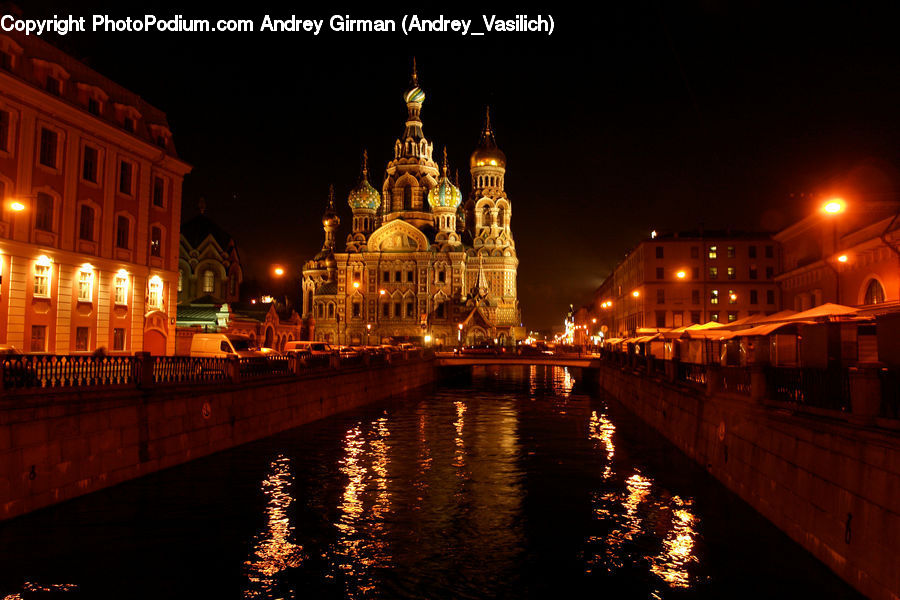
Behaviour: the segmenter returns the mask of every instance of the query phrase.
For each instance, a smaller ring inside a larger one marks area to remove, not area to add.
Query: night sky
[[[195,167],[184,183],[184,219],[195,215],[199,197],[206,197],[209,214],[237,239],[248,278],[281,262],[298,281],[301,265],[322,245],[321,218],[329,184],[335,184],[343,225],[338,237],[341,249],[351,221],[345,195],[357,182],[361,150],[369,149],[371,181],[378,187],[407,113],[400,94],[407,88],[413,54],[427,98],[423,110],[424,129],[438,157],[444,144],[468,194],[468,157],[478,140],[485,104],[490,104],[497,141],[508,157],[506,185],[513,207],[512,226],[520,261],[518,287],[526,327],[547,329],[561,323],[569,303],[583,303],[622,256],[652,229],[728,228],[777,230],[811,209],[810,195],[841,194],[848,199],[893,197],[900,161],[900,47],[892,14],[879,10],[810,4],[786,9],[776,4],[633,2],[626,8],[576,12],[555,11],[556,2],[543,5],[557,23],[553,35],[513,33],[464,38],[457,34],[307,34],[87,33],[47,38],[166,112],[180,156]],[[250,2],[239,12],[203,9],[125,8],[125,3],[44,3],[28,0],[24,16],[107,13],[115,17],[182,14],[187,18],[288,18],[292,11]],[[319,18],[348,13],[358,18],[398,18],[400,14],[351,11],[336,4],[307,10],[297,3],[294,15]],[[484,8],[462,9],[456,3],[421,4],[423,15],[480,19]]]

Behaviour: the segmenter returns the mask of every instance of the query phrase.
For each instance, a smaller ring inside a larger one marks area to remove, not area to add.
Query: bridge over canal
[[[601,364],[601,359],[599,355],[585,354],[544,354],[522,355],[511,353],[470,353],[436,352],[435,357],[438,366],[446,367],[453,366],[498,365],[542,365],[567,367],[598,368]]]

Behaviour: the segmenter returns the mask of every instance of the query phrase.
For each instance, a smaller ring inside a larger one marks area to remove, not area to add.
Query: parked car
[[[299,353],[306,356],[329,356],[334,353],[334,348],[326,342],[318,341],[307,341],[302,340],[298,341],[290,341],[285,344],[285,353]]]
[[[274,348],[263,347],[258,349],[258,352],[267,358],[272,357],[278,357],[286,355]]]

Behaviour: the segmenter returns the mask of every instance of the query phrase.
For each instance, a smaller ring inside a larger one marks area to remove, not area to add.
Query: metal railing
[[[682,382],[699,385],[705,385],[707,381],[707,365],[703,364],[684,362],[677,362],[676,379]]]
[[[847,412],[851,409],[849,377],[847,370],[839,368],[829,369],[778,367],[769,367],[766,371],[766,378],[768,389],[768,397],[772,400]]]
[[[53,355],[5,355],[1,361],[3,389],[40,388],[57,388],[91,386],[105,386],[126,385],[134,383],[139,376],[139,359],[133,356]]]
[[[750,371],[748,367],[735,366],[721,367],[721,376],[720,385],[722,390],[726,392],[749,395],[751,390],[750,387]]]
[[[208,357],[196,358],[177,356],[156,356],[153,362],[153,382],[159,384],[204,382],[219,381],[226,380],[229,359]]]

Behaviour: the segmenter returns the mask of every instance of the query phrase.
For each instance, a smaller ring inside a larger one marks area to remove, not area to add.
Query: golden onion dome
[[[506,155],[498,148],[490,123],[489,108],[486,114],[486,122],[478,145],[470,158],[470,168],[485,167],[498,167],[506,169]]]

